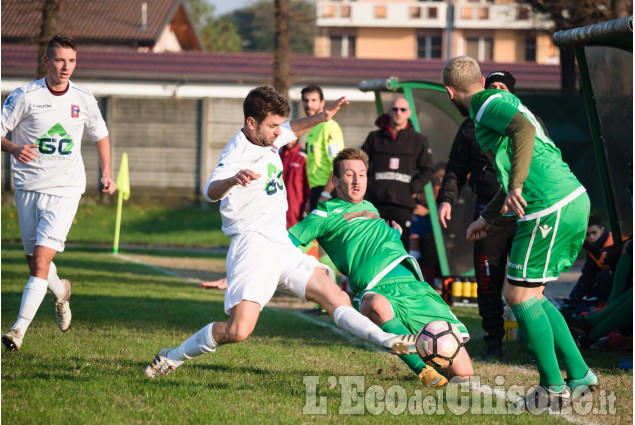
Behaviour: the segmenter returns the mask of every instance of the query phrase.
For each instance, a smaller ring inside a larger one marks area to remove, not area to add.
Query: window
[[[340,17],[345,18],[349,18],[351,15],[351,7],[349,6],[340,6]]]
[[[436,7],[429,7],[428,10],[428,18],[431,19],[436,19],[438,15],[438,8]]]
[[[487,7],[479,7],[477,11],[479,21],[480,20],[488,20],[489,18],[489,8]]]
[[[423,36],[417,38],[418,47],[417,48],[417,58],[424,58],[428,59],[433,58],[442,58],[442,38],[434,36]]]
[[[462,7],[460,10],[460,17],[465,20],[472,19],[472,15],[473,9],[472,7]]]
[[[334,17],[335,15],[335,7],[332,5],[325,5],[323,9],[323,17],[328,18]]]
[[[472,38],[466,38],[466,54],[476,59],[480,62],[489,61],[493,61],[493,42],[492,38],[484,37],[476,37]]]
[[[344,36],[338,35],[336,36],[330,36],[330,56],[335,57],[355,57],[355,50],[356,36]]]
[[[517,20],[526,20],[530,19],[530,11],[528,7],[520,6],[519,6],[517,10]]]
[[[385,6],[375,6],[374,11],[375,18],[380,19],[385,19],[387,16],[387,7]]]
[[[532,35],[533,36],[527,36],[526,40],[525,41],[525,61],[531,62],[535,62],[536,60],[536,37]]]
[[[411,19],[417,19],[421,18],[421,8],[419,7],[410,7],[409,10],[409,15]]]

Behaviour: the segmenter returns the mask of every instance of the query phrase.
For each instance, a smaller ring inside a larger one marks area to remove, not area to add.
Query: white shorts
[[[317,267],[325,269],[330,277],[334,279],[333,273],[329,267],[319,263],[314,257],[304,254],[288,240],[284,242],[275,242],[256,232],[247,232],[233,237],[227,255],[226,263],[227,269],[227,287],[224,298],[224,306],[226,314],[230,314],[232,308],[244,300],[257,302],[263,308],[269,301],[277,290],[295,295],[305,301],[305,292],[307,283]]]
[[[66,238],[71,226],[78,208],[80,196],[72,197],[63,197],[35,192],[15,190],[15,197],[19,220],[21,234],[25,255],[32,255],[36,245],[46,246],[59,252],[64,252]]]

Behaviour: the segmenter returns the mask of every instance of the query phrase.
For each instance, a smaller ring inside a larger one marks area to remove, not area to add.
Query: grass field
[[[330,319],[265,307],[254,334],[244,343],[220,347],[217,352],[194,359],[170,375],[156,380],[147,379],[142,371],[161,347],[177,345],[209,322],[224,318],[221,291],[203,291],[188,279],[171,276],[154,267],[128,261],[99,249],[70,248],[55,259],[61,275],[74,281],[72,304],[73,322],[70,332],[63,334],[56,327],[51,294],[46,297],[25,338],[23,348],[18,352],[2,352],[2,422],[9,424],[193,424],[309,423],[396,424],[415,422],[489,424],[632,423],[632,373],[614,368],[617,361],[632,354],[584,352],[589,363],[601,376],[605,395],[596,392],[591,407],[605,414],[579,414],[583,408],[564,415],[503,415],[504,400],[498,400],[498,410],[482,405],[489,398],[485,390],[479,397],[453,387],[444,392],[422,387],[419,381],[396,357],[369,349],[359,341],[345,339],[330,328]],[[506,364],[473,363],[481,385],[500,392],[514,385],[530,386],[537,382],[537,374],[519,341],[505,344]],[[16,317],[27,271],[20,245],[2,244],[2,331],[6,331]],[[454,311],[473,333],[466,349],[474,355],[483,349],[477,310],[463,307]],[[176,253],[147,251],[159,261],[174,257]],[[219,261],[197,253],[199,260]],[[350,391],[353,383],[361,384],[357,391]]]

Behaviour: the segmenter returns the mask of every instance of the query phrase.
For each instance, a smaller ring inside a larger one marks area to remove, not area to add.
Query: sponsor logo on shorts
[[[63,247],[64,247],[64,241],[60,239],[51,236],[47,236],[48,239],[53,241],[59,244]]]
[[[539,227],[539,228],[541,232],[542,236],[543,239],[547,237],[547,236],[553,228],[554,227],[550,227],[546,224]]]
[[[523,269],[522,265],[513,263],[510,262],[508,266],[510,268],[518,270],[522,270]]]

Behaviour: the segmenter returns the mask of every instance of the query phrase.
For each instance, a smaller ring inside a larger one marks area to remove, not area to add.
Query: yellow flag
[[[119,171],[116,182],[118,190],[122,193],[124,200],[128,200],[130,196],[130,183],[129,178],[128,159],[127,154],[125,151],[122,155]]]

